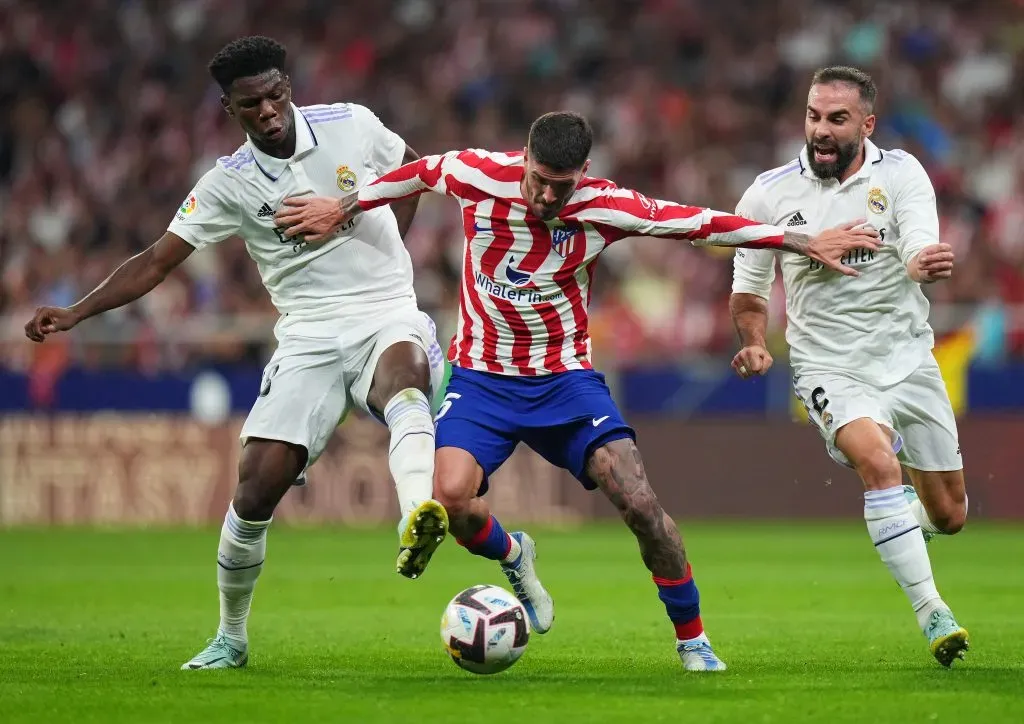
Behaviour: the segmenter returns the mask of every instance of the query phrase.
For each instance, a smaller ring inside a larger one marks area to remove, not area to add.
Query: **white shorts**
[[[331,337],[315,337],[284,333],[274,354],[265,369],[258,397],[240,433],[242,445],[250,438],[272,439],[304,446],[308,453],[307,468],[322,454],[335,429],[354,406],[379,417],[368,405],[367,399],[377,364],[385,349],[399,342],[413,342],[423,348],[429,361],[432,397],[442,383],[444,372],[444,355],[436,340],[435,326],[429,316],[413,307],[387,311],[345,327],[341,333]]]
[[[819,430],[825,440],[829,455],[843,466],[852,467],[848,459],[835,445],[836,432],[851,421],[861,418],[869,418],[890,430],[894,449],[902,465],[924,471],[959,470],[963,467],[955,417],[939,368],[934,358],[930,354],[925,362],[905,379],[888,387],[878,387],[839,373],[806,373],[794,377],[795,392],[806,408],[811,421]]]

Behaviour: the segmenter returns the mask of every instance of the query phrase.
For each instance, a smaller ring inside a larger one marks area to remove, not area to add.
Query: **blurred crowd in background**
[[[959,262],[952,281],[928,288],[940,333],[970,325],[977,333],[979,357],[993,361],[1024,356],[1024,11],[1021,2],[762,0],[382,0],[360,3],[331,0],[46,0],[0,0],[0,364],[17,370],[42,365],[126,366],[150,372],[203,364],[263,363],[272,347],[273,310],[241,241],[201,252],[140,303],[89,322],[57,344],[34,347],[22,338],[21,327],[38,304],[68,305],[101,281],[116,265],[158,238],[198,176],[242,142],[241,132],[222,110],[205,64],[222,45],[241,34],[268,33],[286,44],[296,104],[348,101],[366,104],[422,155],[467,147],[521,149],[530,120],[547,110],[570,109],[588,114],[597,132],[591,172],[658,197],[729,210],[758,173],[793,159],[803,144],[803,112],[809,80],[816,66],[847,62],[871,72],[879,86],[878,145],[914,152],[929,171],[938,195],[943,240],[954,246]],[[735,343],[727,309],[732,256],[656,240],[630,240],[611,248],[598,269],[591,324],[599,363],[630,363],[730,353]],[[414,260],[419,300],[447,336],[454,322],[462,240],[456,207],[449,199],[425,198],[407,243]],[[781,289],[771,305],[777,334],[785,318]]]

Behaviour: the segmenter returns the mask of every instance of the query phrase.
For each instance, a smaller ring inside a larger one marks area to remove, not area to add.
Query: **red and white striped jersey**
[[[539,375],[591,368],[591,346],[588,331],[588,309],[595,263],[601,252],[611,243],[627,237],[652,236],[688,240],[697,245],[738,246],[773,249],[782,245],[783,229],[717,211],[652,199],[603,179],[585,177],[557,218],[546,222],[530,212],[520,190],[525,168],[523,153],[500,153],[474,149],[424,157],[391,172],[359,190],[359,205],[366,211],[427,190],[456,197],[462,207],[465,242],[458,328],[449,348],[449,360],[458,367],[509,375]]]

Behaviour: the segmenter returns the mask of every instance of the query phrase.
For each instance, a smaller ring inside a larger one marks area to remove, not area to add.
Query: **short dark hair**
[[[861,101],[867,106],[869,113],[873,111],[877,94],[877,88],[871,76],[858,68],[846,66],[831,66],[818,69],[813,76],[811,85],[835,83],[845,83],[855,86],[858,90]]]
[[[549,112],[534,120],[529,132],[528,149],[530,157],[535,161],[558,171],[576,170],[582,168],[589,156],[593,141],[592,129],[586,118],[579,114],[571,112]]]
[[[283,72],[288,50],[280,43],[266,36],[245,36],[232,41],[218,51],[208,65],[209,72],[225,93],[229,92],[232,84],[236,79],[257,75],[275,69]]]

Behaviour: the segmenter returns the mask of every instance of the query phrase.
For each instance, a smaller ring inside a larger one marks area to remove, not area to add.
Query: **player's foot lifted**
[[[400,549],[396,565],[397,571],[403,576],[413,579],[418,578],[424,571],[432,556],[443,541],[448,531],[449,521],[445,508],[435,500],[427,500],[420,504],[402,519],[399,527]]]
[[[248,649],[247,644],[229,640],[219,633],[216,637],[209,641],[208,646],[189,661],[182,665],[181,670],[237,668],[245,667],[248,660]]]
[[[520,555],[513,561],[501,564],[502,570],[512,587],[515,594],[527,611],[532,629],[539,634],[544,634],[550,629],[554,618],[553,601],[550,595],[541,584],[535,570],[536,548],[533,539],[524,532],[514,532],[509,535],[519,544]]]
[[[968,632],[958,624],[948,608],[941,608],[932,612],[925,628],[924,633],[929,641],[929,649],[939,663],[948,668],[956,658],[962,659],[969,646]]]

